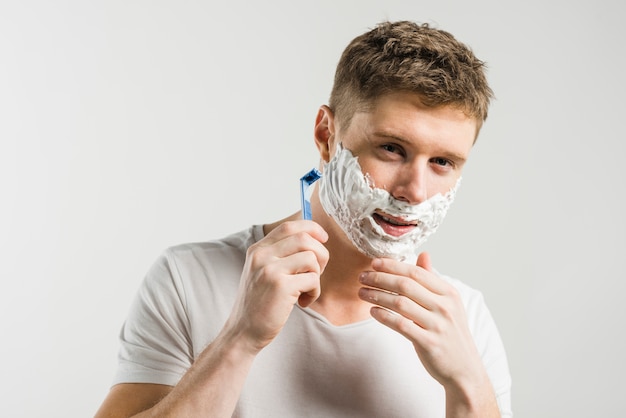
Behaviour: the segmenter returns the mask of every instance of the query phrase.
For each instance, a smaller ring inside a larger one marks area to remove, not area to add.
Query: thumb
[[[416,265],[428,271],[432,271],[432,266],[430,256],[428,252],[423,252],[421,253],[420,253],[417,260]]]

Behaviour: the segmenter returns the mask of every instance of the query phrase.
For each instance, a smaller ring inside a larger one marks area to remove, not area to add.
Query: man
[[[436,274],[427,253],[420,253],[418,246],[438,227],[455,195],[464,165],[485,118],[492,93],[485,79],[483,63],[447,32],[405,21],[385,22],[350,42],[339,62],[329,104],[319,109],[313,134],[321,159],[322,175],[310,199],[312,220],[302,220],[299,212],[272,224],[257,225],[218,241],[169,248],[149,271],[121,332],[120,364],[113,387],[96,416],[259,417],[487,417],[510,416],[510,379],[504,347],[481,294],[457,280]]]

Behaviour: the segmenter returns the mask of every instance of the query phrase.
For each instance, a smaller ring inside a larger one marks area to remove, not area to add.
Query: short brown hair
[[[457,40],[448,32],[434,28],[425,23],[421,25],[410,21],[385,22],[380,23],[373,29],[355,38],[345,49],[338,64],[329,103],[338,122],[347,128],[355,112],[369,109],[381,95],[393,92],[404,91],[417,93],[425,105],[434,107],[446,105],[456,106],[468,116],[477,120],[479,128],[487,117],[489,104],[493,93],[486,80],[484,63],[475,57],[471,49]]]

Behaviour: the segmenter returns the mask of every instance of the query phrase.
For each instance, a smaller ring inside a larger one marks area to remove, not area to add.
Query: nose
[[[427,169],[426,165],[418,162],[414,162],[410,164],[402,165],[395,174],[394,183],[393,188],[389,190],[390,194],[396,199],[410,204],[415,205],[427,200],[427,187],[426,180],[427,174]]]

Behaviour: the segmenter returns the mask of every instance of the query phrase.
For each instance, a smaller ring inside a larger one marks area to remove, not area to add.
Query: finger
[[[374,306],[370,312],[373,318],[382,324],[399,333],[411,341],[419,343],[425,339],[427,335],[427,331],[413,321],[401,315],[380,307]]]
[[[359,281],[370,288],[374,291],[389,293],[406,297],[428,310],[432,310],[435,306],[435,294],[410,277],[375,271],[363,272],[359,277]],[[369,297],[378,298],[381,294],[374,292],[363,292]],[[389,301],[389,298],[384,299]]]
[[[275,244],[276,250],[275,257],[285,257],[301,253],[310,253],[316,256],[318,266],[320,267],[320,273],[323,271],[329,259],[329,251],[322,243],[312,237],[307,233],[302,232],[285,238]]]
[[[361,288],[359,291],[359,297],[364,300],[378,306],[394,312],[411,321],[422,328],[429,329],[433,322],[434,318],[432,312],[428,309],[406,296],[369,288]]]
[[[302,282],[301,285],[301,289],[303,290],[298,298],[298,304],[302,307],[306,307],[310,305],[317,300],[321,293],[321,289],[320,284],[319,275],[315,275],[314,273],[304,273],[298,275],[298,279]],[[308,288],[310,290],[303,291]]]
[[[291,288],[290,293],[296,295],[300,306],[304,307],[308,306],[316,300],[321,295],[320,279],[321,269],[314,254],[310,252],[301,252],[282,259],[281,262],[287,270],[292,272],[287,279],[287,285]]]
[[[318,265],[322,272],[325,267],[329,258],[329,253],[325,246],[306,232],[298,232],[294,234],[286,236],[279,240],[271,243],[269,246],[267,242],[263,243],[259,242],[250,247],[249,254],[253,254],[256,259],[255,264],[262,265],[275,258],[285,258],[298,253],[307,252],[311,252],[316,256]]]
[[[303,273],[313,273],[320,275],[322,271],[317,255],[314,251],[308,250],[304,251],[298,252],[282,258],[277,262],[283,274],[290,275],[295,275]]]
[[[269,243],[277,242],[278,241],[301,232],[306,233],[318,241],[322,243],[326,242],[328,239],[328,234],[318,223],[310,220],[297,220],[295,221],[291,221],[283,222],[271,231],[263,240]]]
[[[372,266],[375,271],[383,272],[400,276],[408,277],[436,294],[445,295],[448,289],[447,283],[434,273],[434,272],[426,270],[424,267],[401,262],[392,259],[384,258],[380,258],[372,260]],[[427,255],[422,257],[422,260],[426,260],[428,262],[427,267],[429,266],[429,256]]]
[[[416,264],[419,267],[431,272],[433,271],[430,256],[431,255],[427,252],[423,252],[419,254]]]

